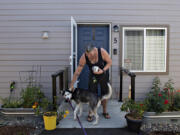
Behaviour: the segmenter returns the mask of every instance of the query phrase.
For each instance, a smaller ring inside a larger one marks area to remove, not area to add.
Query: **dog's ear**
[[[66,94],[65,93],[64,89],[62,92],[62,95]]]

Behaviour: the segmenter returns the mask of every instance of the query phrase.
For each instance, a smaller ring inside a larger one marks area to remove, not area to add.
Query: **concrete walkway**
[[[110,100],[108,103],[108,108],[107,110],[111,117],[111,119],[105,119],[102,114],[102,106],[98,108],[98,113],[100,117],[99,120],[99,124],[97,125],[93,125],[93,122],[87,122],[88,109],[88,105],[86,104],[83,105],[83,112],[81,117],[80,118],[81,121],[84,128],[123,128],[127,125],[124,117],[126,113],[120,111],[120,107],[122,103],[117,101],[118,100]],[[75,121],[73,118],[73,112],[69,104],[70,103],[67,103],[63,102],[60,107],[61,110],[69,110],[70,114],[67,117],[60,121],[59,125],[57,125],[57,128],[80,128],[78,121]]]

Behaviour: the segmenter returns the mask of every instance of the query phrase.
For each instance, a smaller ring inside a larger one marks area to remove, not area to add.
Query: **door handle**
[[[76,59],[76,54],[74,52],[72,57],[72,55],[70,56],[69,57],[70,65],[72,65],[74,60]]]
[[[72,65],[72,56],[69,57],[70,65]]]

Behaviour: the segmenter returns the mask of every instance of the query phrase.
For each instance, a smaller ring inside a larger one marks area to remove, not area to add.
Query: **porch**
[[[123,112],[119,109],[122,104],[123,103],[116,100],[111,99],[111,100],[108,101],[107,110],[111,117],[110,119],[105,119],[102,115],[102,106],[100,106],[98,110],[99,118],[99,122],[97,125],[93,125],[93,122],[89,122],[87,121],[88,109],[88,105],[86,104],[83,105],[83,112],[81,118],[80,116],[80,120],[88,135],[95,135],[93,134],[100,135],[116,135],[120,134],[125,135],[137,135],[139,134],[131,131],[126,127],[127,125],[126,121],[124,117],[126,113],[127,112]],[[62,119],[58,125],[57,124],[56,130],[52,131],[48,131],[44,130],[41,134],[42,135],[57,135],[61,134],[72,135],[83,135],[83,131],[80,126],[77,120],[74,120],[72,108],[70,107],[69,103],[63,102],[60,107],[60,109],[66,109],[70,112],[69,113],[66,118]]]
[[[81,121],[84,128],[123,128],[127,126],[126,121],[124,117],[126,113],[127,112],[124,112],[120,111],[120,107],[122,103],[117,101],[118,100],[109,100],[107,107],[107,112],[110,114],[111,118],[109,119],[105,119],[102,114],[102,106],[99,107],[98,111],[99,119],[99,123],[97,125],[93,125],[93,122],[89,122],[87,121],[87,117],[89,109],[88,110],[88,105],[86,104],[83,105],[83,112],[81,118],[80,116],[80,121]],[[66,118],[62,119],[57,127],[58,128],[81,128],[77,120],[74,120],[73,113],[73,112],[69,104],[70,103],[63,102],[60,107],[60,108],[68,110],[70,112],[67,116]]]

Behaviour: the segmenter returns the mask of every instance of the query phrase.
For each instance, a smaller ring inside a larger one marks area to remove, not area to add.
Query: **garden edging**
[[[34,109],[30,108],[1,108],[1,113],[7,115],[29,115],[27,114],[31,115],[34,115],[35,113],[34,114]]]
[[[159,114],[157,114],[154,112],[145,112],[143,116],[143,121],[141,126],[141,130],[145,132],[147,132],[152,131],[150,132],[157,131],[161,131],[176,132],[180,132],[180,113],[179,111],[176,111],[172,112],[163,112]]]

